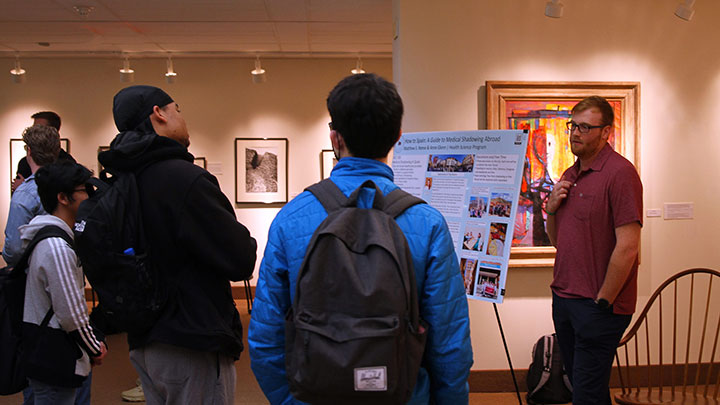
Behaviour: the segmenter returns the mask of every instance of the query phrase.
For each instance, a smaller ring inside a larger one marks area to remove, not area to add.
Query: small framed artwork
[[[324,179],[329,177],[332,170],[337,163],[338,162],[333,151],[334,150],[329,150],[323,149],[320,156],[321,162],[321,178]]]
[[[194,164],[205,169],[207,169],[207,162],[205,157],[194,157]]]
[[[101,173],[104,168],[100,162],[99,161],[99,154],[105,151],[106,151],[110,150],[110,146],[99,146],[98,149],[97,153],[98,155],[98,170],[97,175],[99,175]]]
[[[22,158],[26,157],[25,145],[24,141],[20,138],[10,139],[10,183],[11,185],[17,174],[18,165]],[[70,142],[68,138],[60,138],[60,146],[65,152],[70,153]]]
[[[269,204],[286,203],[288,195],[288,140],[284,138],[235,138],[235,164],[236,204]]]

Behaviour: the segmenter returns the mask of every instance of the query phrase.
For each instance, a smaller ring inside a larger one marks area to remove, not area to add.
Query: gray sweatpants
[[[160,343],[152,343],[141,348],[130,351],[130,359],[140,378],[147,405],[197,404],[210,405],[232,405],[234,401],[234,395],[236,379],[236,372],[233,359],[225,355],[213,352],[203,352]]]

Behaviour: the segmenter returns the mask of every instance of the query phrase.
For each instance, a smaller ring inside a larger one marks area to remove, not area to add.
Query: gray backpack
[[[532,356],[533,359],[529,367],[527,377],[528,392],[527,395],[527,403],[532,405],[537,404],[562,404],[572,402],[572,387],[565,371],[556,334],[541,336],[533,347]]]
[[[291,393],[296,399],[313,404],[394,404],[407,402],[411,397],[424,353],[427,325],[420,319],[416,283],[411,254],[404,234],[394,218],[410,207],[423,201],[397,188],[385,197],[371,180],[366,181],[347,198],[331,180],[327,179],[307,188],[325,206],[328,216],[318,227],[312,237],[298,275],[294,301],[286,317],[286,369]],[[361,188],[375,189],[373,207],[369,209],[357,208]]]

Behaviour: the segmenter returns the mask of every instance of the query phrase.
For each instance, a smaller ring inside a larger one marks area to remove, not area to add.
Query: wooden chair
[[[671,277],[657,288],[633,325],[619,344],[616,354],[616,359],[622,393],[616,394],[615,399],[618,404],[719,404],[720,379],[719,374],[720,369],[718,343],[720,331],[720,271],[703,268],[695,268],[683,271]]]

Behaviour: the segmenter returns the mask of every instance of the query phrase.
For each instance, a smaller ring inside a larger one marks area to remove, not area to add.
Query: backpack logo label
[[[385,366],[379,367],[367,367],[354,369],[355,383],[355,391],[387,391],[387,370]]]
[[[83,220],[79,222],[76,222],[74,225],[74,230],[79,233],[85,232],[84,231],[86,223],[86,222],[87,221]]]

